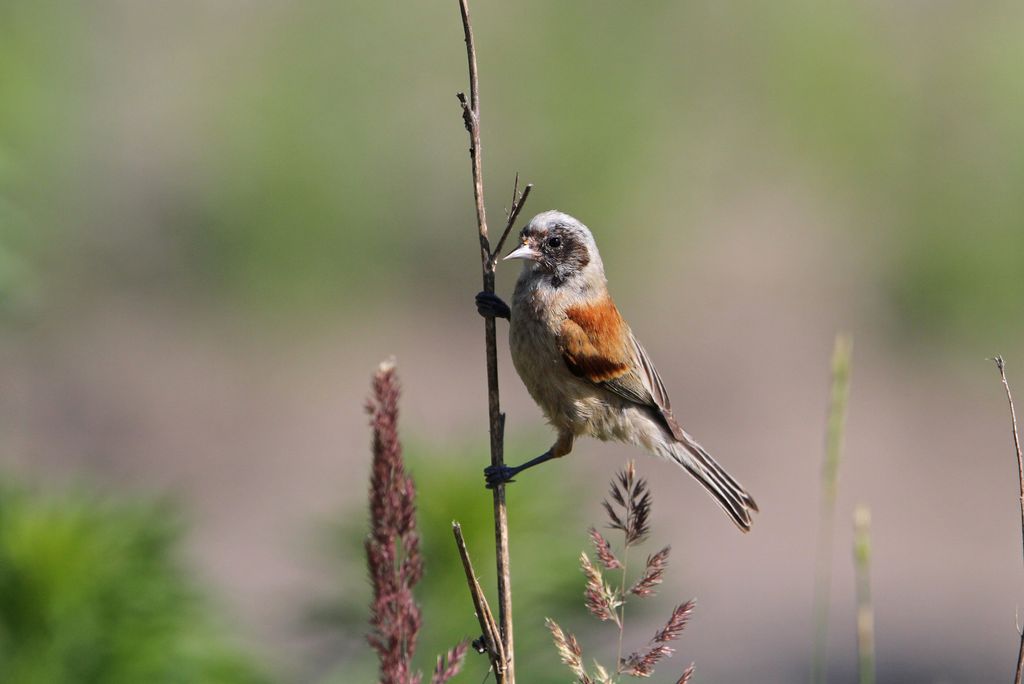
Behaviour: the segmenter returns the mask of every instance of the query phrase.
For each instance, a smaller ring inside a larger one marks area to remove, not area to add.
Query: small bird
[[[479,313],[484,316],[510,320],[509,340],[513,364],[529,392],[558,434],[555,444],[543,454],[517,467],[485,468],[487,487],[509,482],[523,470],[569,454],[576,438],[585,434],[603,441],[614,440],[632,444],[681,466],[704,487],[744,533],[751,528],[751,511],[759,511],[754,500],[678,423],[671,410],[669,397],[654,365],[618,311],[609,294],[601,258],[590,230],[573,216],[551,210],[535,216],[520,232],[520,245],[504,258],[525,260],[515,287],[511,308],[493,293],[480,292],[475,299]]]

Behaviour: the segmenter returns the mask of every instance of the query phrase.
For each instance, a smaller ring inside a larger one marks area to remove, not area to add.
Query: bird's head
[[[574,285],[582,288],[589,285],[604,285],[603,265],[593,236],[586,226],[570,215],[552,210],[537,215],[520,231],[520,245],[503,259],[525,259],[524,272],[548,278],[553,286]]]

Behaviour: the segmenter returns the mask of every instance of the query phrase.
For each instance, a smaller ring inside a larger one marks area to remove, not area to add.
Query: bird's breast
[[[513,300],[509,335],[511,356],[516,370],[531,396],[554,426],[578,434],[586,433],[589,422],[604,403],[602,391],[572,374],[565,362],[559,344],[558,333],[565,318],[564,307],[560,307],[545,299],[544,293],[528,287],[517,287]]]
[[[513,302],[509,334],[511,356],[516,369],[531,395],[546,410],[558,399],[561,376],[568,373],[560,354],[556,332],[559,328],[546,308],[539,303],[530,293],[517,292]]]

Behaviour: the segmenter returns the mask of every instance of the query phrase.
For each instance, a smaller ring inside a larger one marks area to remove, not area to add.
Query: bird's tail
[[[683,431],[683,438],[675,443],[671,452],[671,458],[690,473],[711,495],[726,512],[741,531],[746,532],[751,529],[751,513],[759,510],[756,503],[746,490],[719,465],[704,448],[688,434]]]

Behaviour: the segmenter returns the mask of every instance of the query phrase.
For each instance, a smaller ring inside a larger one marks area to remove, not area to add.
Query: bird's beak
[[[519,247],[511,252],[502,259],[504,260],[518,259],[537,260],[541,255],[537,251],[530,247],[528,243],[524,243]]]

